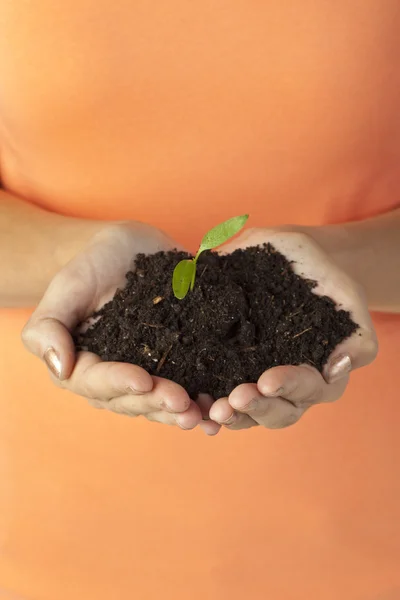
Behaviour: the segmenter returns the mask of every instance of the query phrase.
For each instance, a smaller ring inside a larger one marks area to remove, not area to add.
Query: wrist
[[[83,219],[66,217],[54,214],[55,220],[52,236],[53,236],[55,252],[54,256],[55,260],[55,270],[58,271],[63,267],[80,252],[81,252],[94,236],[109,226],[108,222]]]
[[[332,225],[305,227],[304,231],[332,258],[335,263],[352,277],[356,279],[356,262],[359,251],[359,242],[354,230],[351,230],[347,224],[341,224],[337,225]]]

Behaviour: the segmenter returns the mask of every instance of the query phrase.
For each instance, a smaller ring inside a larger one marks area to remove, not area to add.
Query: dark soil
[[[152,374],[173,380],[183,386],[194,399],[200,391],[211,394],[215,399],[226,396],[238,385],[247,382],[256,382],[265,369],[279,365],[309,363],[321,371],[333,349],[358,328],[347,311],[339,310],[330,298],[318,296],[311,291],[317,285],[296,275],[287,259],[268,244],[263,248],[248,248],[223,257],[211,252],[205,253],[199,259],[195,289],[182,300],[175,299],[171,287],[173,269],[178,261],[189,256],[178,252],[160,253],[151,256],[139,255],[136,261],[137,271],[127,273],[127,285],[97,314],[100,318],[78,341],[79,346],[97,354],[106,361],[121,361],[139,365]]]

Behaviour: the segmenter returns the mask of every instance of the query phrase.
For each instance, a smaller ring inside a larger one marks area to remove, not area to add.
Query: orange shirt
[[[254,226],[290,223],[317,224],[362,218],[393,209],[398,202],[400,185],[399,56],[400,7],[398,1],[355,0],[333,3],[311,0],[285,3],[236,0],[194,1],[71,0],[67,2],[11,0],[0,5],[0,170],[4,188],[53,211],[92,218],[136,218],[159,226],[192,249],[207,228],[232,215],[249,211]],[[215,439],[91,409],[85,401],[53,388],[41,363],[24,352],[18,339],[27,311],[1,311],[0,322],[0,596],[45,600],[187,600],[266,600],[400,600],[400,524],[398,358],[400,319],[390,315],[375,317],[381,348],[375,365],[354,374],[348,391],[339,404],[314,408],[295,427],[280,431],[223,432]]]

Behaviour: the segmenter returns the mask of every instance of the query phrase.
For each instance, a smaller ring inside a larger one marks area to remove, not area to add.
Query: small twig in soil
[[[305,305],[301,305],[301,307],[294,312],[289,314],[288,316],[287,314],[287,318],[291,318],[291,317],[295,316],[301,312],[304,306]]]
[[[250,346],[252,347],[247,347],[243,349],[244,352],[253,351],[257,349],[257,347],[255,346]]]
[[[159,362],[157,366],[156,372],[159,373],[166,361],[166,359],[168,355],[172,349],[173,345],[171,344],[167,349]]]
[[[300,336],[313,329],[312,325],[311,327],[310,327],[306,329],[301,332],[298,333],[291,338],[294,339]]]
[[[140,324],[151,328],[165,328],[165,326],[160,324],[154,324],[143,322]]]
[[[203,276],[206,271],[208,267],[208,265],[205,265],[205,266],[200,276],[201,277]]]

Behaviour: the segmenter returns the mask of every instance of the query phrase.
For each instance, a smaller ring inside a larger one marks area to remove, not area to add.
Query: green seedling
[[[244,227],[249,215],[242,215],[230,219],[218,225],[205,234],[196,255],[193,259],[186,259],[179,262],[175,268],[173,274],[172,286],[175,297],[181,300],[186,296],[189,290],[193,290],[195,283],[197,262],[199,257],[203,251],[217,248],[223,244],[236,234]]]

